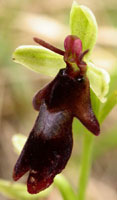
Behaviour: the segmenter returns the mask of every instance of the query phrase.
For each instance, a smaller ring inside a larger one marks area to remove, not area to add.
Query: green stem
[[[54,178],[54,183],[58,188],[63,198],[63,200],[76,200],[76,195],[72,187],[66,179],[61,173],[60,175],[56,176],[55,180]]]
[[[80,200],[85,200],[85,197],[87,185],[90,171],[91,167],[92,159],[92,149],[94,136],[92,134],[88,133],[88,135],[86,132],[86,135],[84,137],[83,152],[81,164],[81,169],[79,181],[78,194],[77,199]]]

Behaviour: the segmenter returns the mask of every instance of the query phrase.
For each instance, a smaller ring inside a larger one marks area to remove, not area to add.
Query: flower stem
[[[54,183],[58,188],[63,198],[63,200],[76,200],[76,195],[71,185],[70,184],[62,174],[59,175],[58,174],[54,180]]]
[[[84,137],[83,152],[81,164],[81,169],[79,183],[78,190],[78,194],[77,199],[80,200],[85,200],[85,197],[87,185],[90,172],[92,160],[92,149],[94,136],[89,133],[88,134],[86,133]]]

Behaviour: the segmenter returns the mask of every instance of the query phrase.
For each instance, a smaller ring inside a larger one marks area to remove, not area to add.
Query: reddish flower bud
[[[81,40],[77,37],[72,35],[68,35],[70,36],[67,36],[64,42],[65,51],[64,55],[64,59],[65,61],[68,65],[68,66],[73,64],[71,63],[75,63],[77,66],[78,67],[77,72],[77,76],[78,74],[78,73],[83,76],[85,75],[86,71],[86,63],[82,60],[84,56],[88,51],[87,49],[85,52],[82,52],[82,44]],[[80,71],[78,71],[79,68]],[[75,75],[76,77],[76,74]]]

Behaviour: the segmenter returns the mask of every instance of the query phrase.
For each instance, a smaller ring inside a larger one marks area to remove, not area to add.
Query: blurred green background
[[[18,133],[22,133],[27,136],[33,126],[37,113],[32,106],[32,99],[36,91],[40,89],[45,84],[51,80],[51,78],[35,73],[12,61],[12,53],[17,46],[21,45],[34,44],[32,37],[37,36],[63,49],[63,43],[64,39],[69,33],[69,14],[72,3],[72,0],[24,0],[0,0],[0,178],[10,180],[12,180],[12,171],[17,158],[17,156],[14,151],[11,139],[14,134]],[[88,187],[87,194],[90,200],[116,200],[117,198],[117,120],[117,108],[115,108],[109,115],[101,128],[101,135],[96,139],[94,149],[94,156],[93,167]],[[95,14],[99,27],[98,40],[92,55],[93,62],[98,66],[106,69],[111,75],[110,92],[117,88],[117,0],[86,0],[88,1],[79,0],[78,3],[88,6]],[[74,187],[76,187],[78,174],[82,139],[81,135],[83,134],[80,128],[80,123],[75,120],[74,127],[74,146],[72,156],[64,172]],[[61,197],[55,188],[47,199],[50,200],[61,200]],[[0,196],[0,200],[4,200],[9,199],[1,195]]]

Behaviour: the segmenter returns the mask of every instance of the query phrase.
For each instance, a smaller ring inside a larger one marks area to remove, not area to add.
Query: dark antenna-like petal
[[[33,38],[35,42],[44,47],[54,52],[63,56],[64,56],[64,51],[55,47],[52,45],[39,38],[33,37],[35,38]]]

